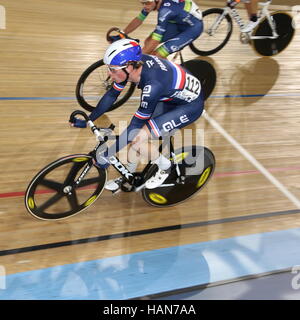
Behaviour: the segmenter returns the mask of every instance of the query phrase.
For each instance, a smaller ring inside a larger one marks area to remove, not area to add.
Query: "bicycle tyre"
[[[111,89],[111,83],[106,83],[107,79],[108,79],[106,70],[105,65],[102,58],[88,67],[82,74],[79,79],[77,83],[75,92],[77,100],[81,107],[90,112],[94,110],[99,100],[107,90]],[[96,73],[97,69],[99,72],[99,76],[101,71],[99,71],[102,66],[104,74],[103,79],[99,79],[94,80],[101,83],[96,84],[100,87],[96,89],[96,95],[95,95],[94,91],[92,94],[96,96],[90,98],[84,92],[85,85],[87,81],[87,79],[92,77],[91,75]],[[107,112],[109,112],[116,109],[125,103],[130,97],[133,93],[135,88],[135,83],[127,84],[128,89],[124,88],[120,95],[118,99],[111,107]],[[103,91],[99,93],[99,88]]]
[[[214,54],[222,49],[230,39],[233,29],[233,24],[230,15],[226,14],[225,17],[221,23],[223,23],[223,21],[227,22],[227,29],[226,34],[221,44],[217,38],[217,46],[211,45],[214,48],[205,49],[204,46],[208,46],[213,41],[212,38],[215,35],[209,35],[208,28],[212,23],[216,21],[216,18],[212,18],[212,15],[217,15],[217,18],[224,13],[224,9],[216,8],[212,8],[207,10],[203,11],[203,17],[204,29],[201,35],[194,41],[189,45],[190,49],[196,54],[202,56],[206,56]]]
[[[183,66],[191,72],[194,76],[200,80],[202,89],[203,89],[204,99],[205,100],[210,96],[215,87],[216,83],[216,72],[214,67],[208,62],[204,60],[198,60],[195,59],[184,62]]]
[[[36,174],[29,184],[25,193],[25,206],[28,212],[36,218],[43,220],[58,220],[67,218],[73,216],[86,209],[100,196],[104,188],[107,176],[107,171],[92,165],[92,156],[85,154],[74,154],[56,160],[45,167]],[[79,183],[79,187],[77,187],[75,180],[78,181],[81,174],[87,168],[88,164],[91,168],[82,179]],[[91,195],[86,196],[87,191],[92,191]],[[60,171],[67,172],[67,175],[62,175]],[[96,174],[92,177],[91,170]],[[58,211],[64,208],[64,211]],[[85,176],[89,176],[88,180]],[[64,179],[61,183],[60,179]]]
[[[211,150],[205,147],[195,146],[190,146],[177,149],[175,153],[177,159],[182,160],[180,165],[179,163],[180,170],[192,170],[197,171],[197,174],[186,174],[184,184],[175,184],[174,186],[160,187],[153,189],[149,189],[143,188],[142,193],[143,199],[152,206],[161,207],[167,207],[176,205],[190,198],[203,189],[213,175],[215,168],[215,157]],[[177,176],[175,168],[164,183],[165,184],[173,184]],[[193,157],[198,154],[197,160],[203,154],[203,162],[201,159],[201,167],[197,168],[192,164]],[[155,164],[148,171],[153,173]]]
[[[293,18],[287,13],[278,11],[271,14],[271,18],[272,18],[276,25],[276,30],[279,36],[277,39],[255,39],[250,42],[254,50],[259,54],[263,56],[272,56],[276,55],[285,50],[292,40],[294,36],[295,32],[292,23]],[[251,36],[256,36],[271,35],[272,33],[271,28],[266,17],[256,28]]]

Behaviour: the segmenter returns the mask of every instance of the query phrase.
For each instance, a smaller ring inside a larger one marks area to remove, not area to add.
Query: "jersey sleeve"
[[[105,113],[112,105],[117,99],[120,94],[125,87],[126,86],[126,82],[118,83],[114,82],[112,86],[103,96],[98,103],[96,107],[90,115],[89,118],[93,121],[95,120]]]

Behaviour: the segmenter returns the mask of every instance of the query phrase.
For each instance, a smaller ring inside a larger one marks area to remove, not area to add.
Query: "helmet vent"
[[[109,55],[110,56],[117,50],[113,50]]]

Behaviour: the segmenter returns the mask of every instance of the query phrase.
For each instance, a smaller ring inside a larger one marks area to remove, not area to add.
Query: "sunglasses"
[[[109,71],[114,73],[118,71],[126,68],[127,66],[128,65],[122,66],[113,66],[107,65],[107,67]]]

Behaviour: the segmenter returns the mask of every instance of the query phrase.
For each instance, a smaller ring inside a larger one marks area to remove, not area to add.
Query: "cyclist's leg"
[[[155,188],[165,181],[169,174],[171,169],[171,161],[159,153],[157,147],[154,147],[150,140],[151,136],[157,138],[167,136],[173,131],[184,127],[196,121],[202,114],[204,106],[204,102],[201,94],[197,99],[190,103],[182,105],[178,105],[163,103],[159,104],[152,117],[133,139],[130,145],[128,153],[128,161],[131,163],[136,163],[142,159],[150,160],[158,165],[159,169],[155,175],[156,176],[150,178],[148,185],[146,183],[146,188]]]
[[[172,131],[180,129],[185,127],[196,121],[201,115],[204,108],[204,103],[203,96],[202,94],[197,98],[193,102],[181,105],[165,104],[165,110],[169,107],[169,111],[162,113],[164,114],[156,115],[152,116],[150,120],[146,123],[148,128],[151,133],[152,137],[157,138],[161,137],[168,136]]]
[[[164,33],[163,37],[160,42],[162,43],[172,38],[176,37],[180,31],[178,28],[178,25],[173,23],[168,23],[166,29],[165,33]],[[156,55],[160,57],[155,48],[154,49],[152,52],[147,52],[150,45],[149,44],[153,38],[152,39],[153,33],[152,33],[145,39],[144,43],[143,52],[147,53],[148,54]]]
[[[134,152],[138,152],[142,158],[150,160],[154,164],[158,165],[158,169],[155,174],[155,175],[151,177],[146,181],[145,186],[146,188],[151,189],[155,188],[161,185],[167,178],[171,172],[172,168],[172,164],[170,160],[158,152],[158,147],[154,147],[150,140],[151,138],[151,133],[146,124],[139,132],[139,133],[132,142],[128,154],[128,161],[134,161],[130,158]]]
[[[169,54],[179,51],[199,37],[203,30],[203,22],[199,20],[200,21],[197,21],[193,27],[189,27],[184,29],[178,29],[178,33],[170,37],[169,34],[165,37],[163,39],[163,44],[156,49],[156,55],[162,58],[166,58]]]
[[[249,1],[244,1],[246,10],[247,10],[248,16],[250,21],[256,21],[257,19],[257,14],[258,0],[247,0]],[[256,20],[251,20],[253,18]]]
[[[133,139],[130,133],[128,137],[128,141],[131,141],[129,147],[127,155],[127,162],[126,167],[131,173],[136,172],[139,163],[145,164],[152,160],[158,159],[160,155],[157,148],[153,147],[150,141],[151,135],[147,127],[145,125]],[[122,177],[118,177],[120,178],[109,180],[106,184],[104,188],[113,192],[119,189],[122,181]],[[168,110],[163,102],[159,102],[153,114],[154,115],[158,115],[168,111]],[[170,162],[167,158],[167,162],[163,160],[162,167],[165,169]]]
[[[168,176],[171,171],[171,161],[163,155],[159,153],[158,143],[153,143],[159,140],[154,141],[151,138],[151,133],[147,125],[143,125],[145,126],[140,130],[138,134],[133,140],[130,146],[128,153],[128,163],[137,163],[145,159],[147,164],[150,161],[158,166],[158,170],[154,177],[159,181],[154,181],[153,185],[152,177],[147,184],[147,189],[151,183],[150,188],[157,187],[157,184],[161,184]],[[174,105],[170,107],[167,103],[159,102],[152,116],[153,117],[158,117],[163,114],[169,113],[170,109],[174,109]]]
[[[161,136],[166,137],[170,135],[170,133],[182,128],[192,123],[198,119],[201,115],[203,111],[204,105],[202,95],[191,103],[183,105],[179,105],[171,107],[169,111],[158,116],[150,119],[147,124],[148,129],[151,133],[153,137],[157,138]],[[146,188],[151,189],[156,188],[162,184],[168,177],[172,169],[170,160],[163,156],[164,155],[159,155],[155,160],[151,160],[158,165],[159,169],[154,176],[147,180],[146,184]]]
[[[151,39],[151,37],[152,33],[144,40],[144,44],[143,49],[144,51],[144,48],[148,46],[148,44]],[[153,54],[151,53],[146,53],[149,54]]]
[[[258,24],[259,23],[257,15],[258,0],[250,0],[247,2],[245,2],[245,6],[248,14],[249,19],[249,23],[242,29],[242,32],[249,32],[253,30]]]
[[[139,133],[133,140],[128,151],[128,163],[134,163],[138,164],[141,160],[145,160],[147,162],[150,160],[154,160],[159,157],[159,153],[157,149],[150,143],[151,134],[146,124],[140,131]],[[167,104],[163,102],[159,102],[156,107],[152,117],[156,117],[162,114],[169,112],[170,108]]]

